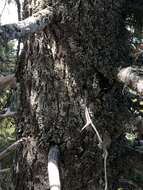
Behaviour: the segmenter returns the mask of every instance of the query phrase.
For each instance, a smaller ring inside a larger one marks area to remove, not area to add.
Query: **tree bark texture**
[[[17,138],[30,137],[28,144],[23,145],[23,148],[18,150],[17,156],[16,185],[16,190],[45,190],[49,189],[48,177],[47,173],[48,153],[50,146],[55,144],[59,146],[61,154],[60,163],[60,169],[61,185],[63,190],[85,190],[104,189],[104,174],[102,152],[97,146],[98,140],[93,130],[89,127],[81,132],[82,127],[86,124],[85,115],[85,107],[87,106],[90,111],[90,115],[102,138],[107,134],[111,142],[107,164],[107,172],[109,183],[109,190],[116,190],[118,186],[121,173],[124,173],[124,169],[127,162],[126,158],[121,160],[122,154],[118,154],[119,149],[117,145],[119,138],[126,130],[126,126],[130,117],[123,93],[123,86],[117,82],[116,71],[118,67],[124,67],[130,65],[129,50],[129,38],[128,33],[125,28],[125,21],[126,17],[124,0],[98,0],[94,1],[88,0],[67,0],[25,0],[23,16],[27,17],[36,12],[49,6],[57,9],[60,13],[59,17],[54,20],[53,24],[45,28],[37,34],[33,34],[28,40],[24,42],[24,48],[21,55],[19,65],[17,69],[17,80],[20,84],[20,100],[21,104],[18,112],[19,114],[17,129]]]

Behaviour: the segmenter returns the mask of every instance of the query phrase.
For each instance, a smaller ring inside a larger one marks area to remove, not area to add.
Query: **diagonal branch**
[[[0,160],[4,159],[5,157],[9,155],[12,151],[16,150],[16,149],[18,146],[20,144],[26,140],[26,138],[23,138],[19,140],[14,143],[5,149],[4,151],[0,152]]]
[[[47,7],[47,8],[40,11],[36,13],[24,20],[20,21],[16,23],[4,25],[0,26],[0,40],[10,40],[22,38],[26,37],[30,35],[43,29],[50,24],[51,24],[52,21],[54,16],[53,9],[51,7]]]
[[[126,67],[128,68],[124,68],[119,71],[117,75],[119,81],[123,82],[125,85],[136,91],[139,95],[143,95],[143,68],[139,67],[141,68],[137,67]]]
[[[17,113],[15,112],[7,112],[3,114],[0,114],[0,119],[3,119],[8,117],[12,117],[16,116]]]

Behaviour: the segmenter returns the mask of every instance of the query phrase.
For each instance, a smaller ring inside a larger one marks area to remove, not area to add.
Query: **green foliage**
[[[15,124],[14,120],[10,118],[7,118],[3,120],[4,121],[0,123],[0,145],[1,145],[0,149],[4,147],[2,146],[8,145],[15,141]]]
[[[7,118],[3,120],[4,121],[0,123],[0,151],[4,150],[7,147],[14,142],[15,142],[15,124],[13,119]],[[8,157],[1,162],[2,163],[2,167],[4,168],[11,167],[13,161],[13,157],[14,153],[12,153],[8,156],[10,157]],[[4,124],[6,125],[2,127],[1,124],[4,125]],[[10,126],[11,125],[13,126]]]
[[[3,45],[1,43],[0,48],[0,73],[5,75],[11,73],[13,73],[15,69],[16,53],[15,44],[17,43],[14,41],[10,41]]]

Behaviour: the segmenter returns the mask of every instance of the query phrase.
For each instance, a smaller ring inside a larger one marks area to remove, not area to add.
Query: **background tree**
[[[15,72],[16,51],[15,47],[14,49],[14,44],[15,43],[11,42],[0,46],[0,87],[1,91],[0,92],[0,151],[2,151],[8,146],[14,142],[15,142],[15,119],[12,117],[5,117],[9,114],[15,111],[16,105],[15,89],[6,88],[2,88],[1,84],[4,84],[3,87],[7,87],[10,85],[6,85],[10,82],[8,80],[12,81],[12,77],[8,79],[7,75],[9,76]],[[5,189],[6,190],[10,189],[10,190],[14,188],[11,177],[12,173],[11,171],[13,163],[14,153],[12,153],[8,155],[8,157],[3,160],[0,161],[0,188],[1,190]],[[1,83],[4,82],[4,81],[5,79],[5,83]]]
[[[16,74],[17,80],[20,84],[20,106],[18,110],[17,131],[17,138],[28,137],[28,139],[17,152],[16,181],[16,189],[26,190],[35,189],[44,190],[49,189],[48,175],[47,170],[49,149],[53,145],[57,145],[60,151],[60,173],[62,185],[62,189],[74,190],[77,189],[107,189],[107,182],[104,177],[105,170],[107,169],[108,183],[108,189],[116,189],[121,186],[127,185],[138,189],[142,187],[141,179],[136,182],[129,179],[129,174],[133,176],[137,174],[141,176],[139,172],[143,165],[141,157],[141,152],[131,146],[124,137],[127,130],[131,130],[135,119],[129,111],[125,88],[124,84],[134,89],[141,95],[143,91],[142,85],[141,68],[131,68],[133,62],[131,58],[131,36],[129,32],[126,28],[127,19],[131,13],[134,14],[141,11],[140,7],[143,7],[143,2],[134,0],[118,1],[103,0],[91,1],[73,1],[75,0],[63,1],[60,0],[54,1],[47,0],[43,1],[32,1],[25,0],[23,6],[23,16],[26,20],[20,22],[12,25],[1,26],[0,35],[2,39],[6,38],[10,39],[22,37],[27,38],[24,42],[24,48],[20,56]],[[99,134],[102,138],[96,136],[90,126],[97,128]],[[90,124],[82,130],[86,123]],[[108,151],[108,160],[105,159]],[[102,156],[104,152],[104,164]],[[132,168],[134,162],[137,164]]]

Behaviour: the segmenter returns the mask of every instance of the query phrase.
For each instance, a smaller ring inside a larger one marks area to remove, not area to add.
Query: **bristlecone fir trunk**
[[[104,172],[102,152],[98,147],[98,140],[94,132],[90,126],[81,131],[86,122],[85,115],[85,106],[89,109],[92,120],[104,141],[109,144],[108,148],[109,154],[107,162],[108,190],[116,190],[118,186],[118,181],[122,174],[127,163],[125,157],[120,156],[119,147],[116,147],[120,135],[124,133],[126,124],[129,116],[123,95],[123,86],[116,82],[116,72],[118,67],[122,67],[130,64],[128,41],[128,34],[125,28],[125,21],[126,17],[124,0],[67,0],[25,0],[23,14],[25,18],[36,12],[49,6],[57,10],[58,17],[55,17],[53,24],[41,31],[32,35],[28,40],[24,42],[24,48],[21,54],[19,64],[17,68],[17,79],[20,84],[20,104],[17,131],[17,137],[29,137],[28,143],[18,150],[17,155],[16,178],[16,190],[48,190],[49,186],[47,170],[48,156],[48,152],[51,145],[56,144],[60,147],[60,173],[62,188],[64,190],[100,190],[104,189]]]

